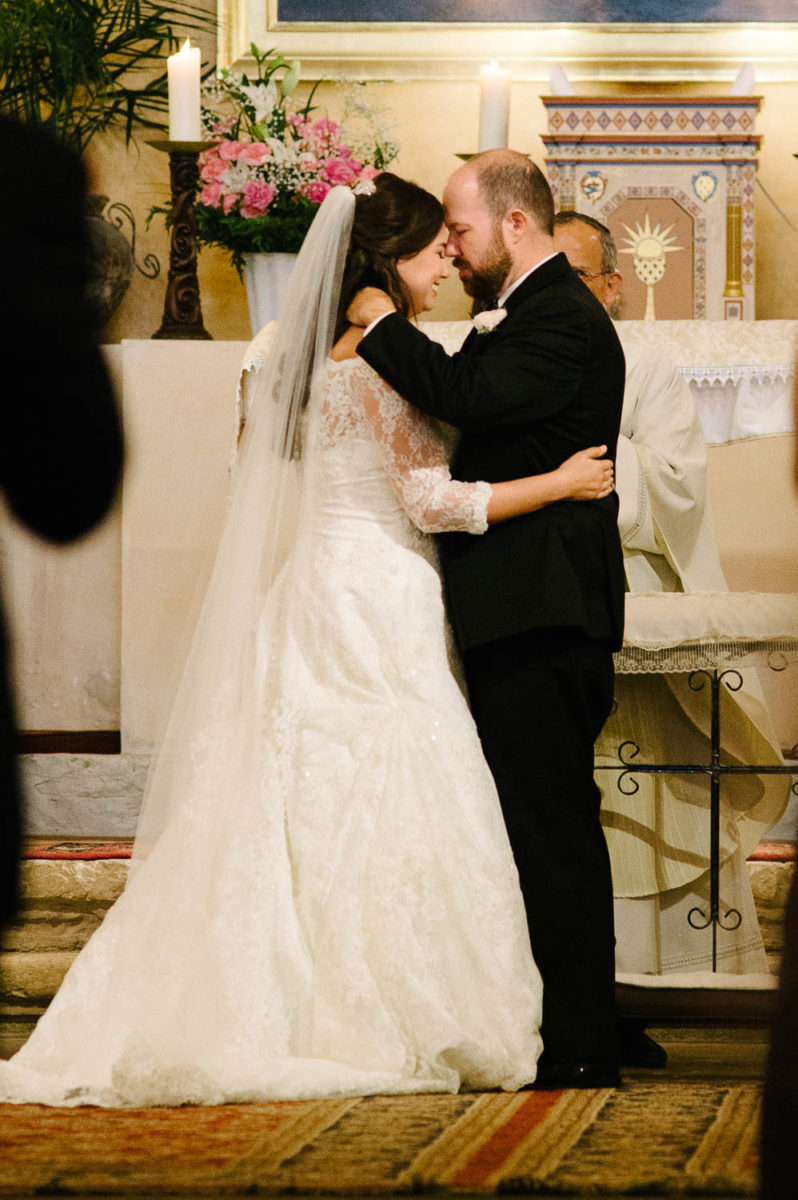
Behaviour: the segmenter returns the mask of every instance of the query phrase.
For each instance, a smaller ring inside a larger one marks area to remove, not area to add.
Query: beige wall
[[[479,91],[476,80],[365,84],[372,101],[390,109],[402,149],[394,169],[439,194],[448,174],[459,165],[455,154],[476,149]],[[143,227],[151,204],[168,201],[168,162],[166,156],[144,145],[126,150],[110,137],[92,151],[93,168],[99,190],[131,206],[138,226],[137,252],[140,258],[148,251],[156,253],[162,262],[162,276],[152,282],[137,273],[122,306],[106,331],[106,340],[149,337],[160,325],[168,264],[168,243],[161,219],[156,219],[148,233]],[[798,82],[764,84],[756,90],[764,98],[757,129],[764,136],[759,173],[761,182],[791,222],[798,228],[798,167],[794,115],[798,105]],[[760,189],[757,196],[757,314],[758,318],[798,318],[798,235],[776,211]],[[216,339],[247,339],[250,334],[244,289],[224,252],[205,249],[201,254],[199,274],[205,326]],[[536,83],[515,83],[512,92],[510,144],[543,163],[543,150],[539,135],[545,131],[545,113],[539,98],[542,88]],[[722,94],[726,86],[631,85],[584,82],[578,89],[582,94],[615,95],[670,94]],[[439,319],[456,319],[467,312],[456,277],[443,289],[434,315]],[[337,116],[338,98],[334,84],[322,84],[317,93],[319,106]]]

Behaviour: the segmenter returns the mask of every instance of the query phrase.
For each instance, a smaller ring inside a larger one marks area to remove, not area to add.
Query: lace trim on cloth
[[[681,375],[700,388],[722,385],[732,382],[746,381],[754,384],[787,383],[794,379],[795,372],[794,365],[790,363],[761,363],[757,364],[741,365],[683,366],[679,368]]]
[[[678,673],[748,662],[775,665],[774,656],[798,651],[798,594],[699,592],[695,593],[659,593],[627,594],[624,645],[615,656],[615,669],[621,673]]]
[[[624,646],[614,657],[615,671],[624,674],[670,674],[743,665],[768,665],[778,669],[783,665],[778,656],[798,650],[798,638],[765,642],[753,641],[721,641],[710,643],[694,643],[668,649]]]

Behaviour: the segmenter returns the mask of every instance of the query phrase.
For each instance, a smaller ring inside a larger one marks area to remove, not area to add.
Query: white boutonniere
[[[473,318],[473,326],[477,331],[478,334],[485,334],[494,330],[507,315],[507,310],[502,307],[481,312]]]

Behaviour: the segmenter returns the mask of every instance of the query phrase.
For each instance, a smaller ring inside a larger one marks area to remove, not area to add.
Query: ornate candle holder
[[[162,323],[152,337],[158,339],[182,339],[211,340],[211,336],[204,328],[201,309],[197,269],[196,225],[194,210],[196,187],[199,176],[198,159],[200,153],[209,143],[164,140],[150,140],[149,145],[169,154],[172,207],[171,220],[170,260]]]

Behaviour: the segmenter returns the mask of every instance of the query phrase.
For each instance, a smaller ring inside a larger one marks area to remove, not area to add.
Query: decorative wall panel
[[[548,171],[557,207],[593,215],[610,228],[619,250],[619,266],[625,277],[621,316],[625,319],[753,319],[755,270],[754,190],[759,142],[754,126],[760,102],[757,97],[645,98],[630,100],[569,96],[544,98],[549,132],[543,136]]]

